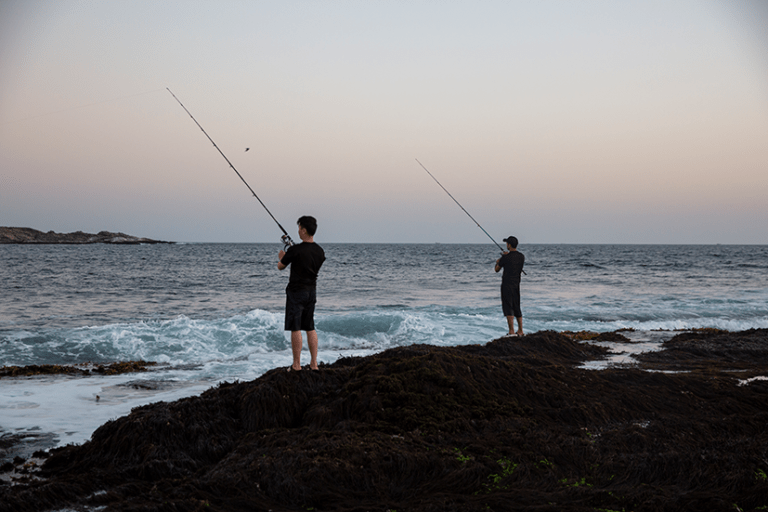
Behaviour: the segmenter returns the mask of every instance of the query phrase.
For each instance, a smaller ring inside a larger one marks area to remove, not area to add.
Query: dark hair
[[[314,236],[317,229],[317,222],[315,218],[311,216],[303,216],[298,219],[297,224],[305,229],[310,236]]]

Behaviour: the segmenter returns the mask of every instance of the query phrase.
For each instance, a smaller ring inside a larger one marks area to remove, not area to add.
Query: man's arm
[[[281,250],[280,249],[278,256],[279,256],[279,260],[277,266],[278,270],[283,270],[288,267],[281,262],[283,261],[281,261],[285,254],[285,251]]]
[[[496,260],[495,271],[496,272],[498,273],[502,268],[500,265],[500,262],[501,258],[500,258]],[[504,255],[508,254],[508,251],[503,251],[502,254]]]

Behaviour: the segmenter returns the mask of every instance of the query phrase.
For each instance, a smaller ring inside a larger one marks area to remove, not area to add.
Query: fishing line
[[[282,240],[286,248],[295,244],[294,243],[284,228],[280,224],[274,216],[234,166],[194,117],[169,88],[166,88],[168,91],[187,113],[190,117],[201,130],[237,175],[263,207],[274,221],[283,233]]]

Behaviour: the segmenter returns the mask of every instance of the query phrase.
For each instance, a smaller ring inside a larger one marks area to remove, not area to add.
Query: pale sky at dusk
[[[181,100],[293,237],[296,218],[307,213],[318,217],[318,242],[491,242],[417,164],[418,158],[497,241],[513,233],[524,243],[768,243],[768,0],[512,1],[143,1],[0,0],[0,225],[64,232],[109,230],[166,240],[197,242],[278,242],[281,232],[165,87]]]

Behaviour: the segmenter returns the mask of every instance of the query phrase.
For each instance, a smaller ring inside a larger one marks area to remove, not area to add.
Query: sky
[[[169,92],[177,96],[294,239],[299,215],[314,215],[318,220],[317,242],[394,243],[491,243],[486,236],[421,167],[420,161],[497,242],[512,234],[524,243],[768,244],[768,3],[764,0],[688,0],[396,1],[0,0],[0,226],[30,227],[44,231],[112,231],[176,242],[279,242],[280,229]]]

